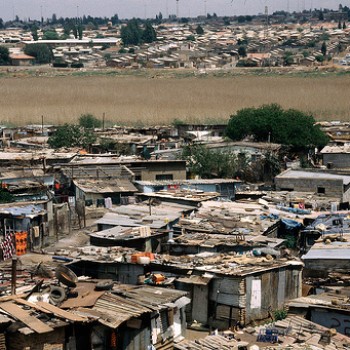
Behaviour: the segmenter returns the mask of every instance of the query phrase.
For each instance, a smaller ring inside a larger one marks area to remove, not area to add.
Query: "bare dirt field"
[[[295,108],[311,113],[319,120],[349,120],[350,102],[350,76],[346,74],[289,75],[285,74],[216,75],[170,74],[151,73],[143,74],[58,74],[27,74],[7,74],[0,76],[0,122],[17,125],[28,123],[40,123],[42,114],[46,124],[55,123],[74,122],[82,113],[91,113],[98,117],[105,113],[107,121],[118,124],[149,125],[170,124],[175,119],[191,122],[226,122],[229,116],[241,108],[276,102],[286,108]]]

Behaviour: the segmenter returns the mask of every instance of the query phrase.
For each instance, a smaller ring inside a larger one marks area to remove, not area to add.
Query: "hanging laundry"
[[[11,259],[15,251],[14,239],[14,235],[13,233],[9,233],[7,234],[6,234],[4,239],[1,243],[0,246],[3,252],[3,256],[4,260]]]

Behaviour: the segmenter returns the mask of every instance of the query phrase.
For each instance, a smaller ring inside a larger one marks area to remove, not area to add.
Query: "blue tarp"
[[[281,219],[281,223],[284,225],[287,230],[293,230],[300,229],[304,226],[302,224],[294,220],[288,219]]]

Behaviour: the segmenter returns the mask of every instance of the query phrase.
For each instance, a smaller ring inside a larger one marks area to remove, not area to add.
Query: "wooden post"
[[[17,257],[15,254],[12,258],[12,264],[11,281],[11,295],[16,295],[16,279],[17,261]]]

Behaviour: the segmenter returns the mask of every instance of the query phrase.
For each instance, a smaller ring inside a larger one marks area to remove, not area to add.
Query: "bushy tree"
[[[226,130],[227,136],[234,140],[241,140],[247,137],[251,137],[256,141],[265,142],[269,141],[291,146],[297,149],[305,149],[317,146],[322,147],[328,143],[328,138],[315,122],[314,117],[297,110],[292,109],[284,110],[277,104],[272,104],[268,105],[264,105],[258,108],[247,108],[240,110],[234,115],[231,116]]]
[[[157,37],[156,31],[154,29],[152,25],[148,20],[145,24],[145,25],[142,36],[142,41],[146,43],[151,43],[155,41],[156,41]]]
[[[142,38],[143,32],[139,25],[138,21],[134,18],[127,23],[127,25],[122,27],[121,30],[121,35],[122,41],[125,46],[132,45],[138,45],[142,42]]]
[[[43,40],[58,40],[59,38],[59,37],[58,33],[54,30],[47,30],[49,31],[45,31],[43,35]]]
[[[245,57],[247,56],[246,47],[242,45],[238,47],[238,53],[240,57]]]
[[[187,166],[191,174],[196,175],[202,178],[212,178],[213,176],[225,178],[230,178],[238,176],[241,176],[248,163],[246,156],[243,153],[240,157],[232,152],[222,152],[212,151],[201,145],[190,145],[183,148],[182,159],[186,160]]]
[[[199,35],[203,35],[204,34],[204,30],[201,25],[198,25],[196,28],[196,33]]]
[[[91,129],[98,128],[102,126],[102,124],[101,120],[100,120],[91,114],[84,114],[79,117],[79,125],[84,128],[87,129]]]
[[[48,45],[41,43],[34,43],[36,44],[31,44],[26,46],[24,50],[24,52],[28,55],[35,57],[37,63],[41,64],[50,63],[52,59],[52,54],[51,50]]]
[[[31,27],[31,31],[32,37],[34,41],[38,41],[39,37],[38,36],[38,28],[35,24]]]
[[[121,35],[122,41],[124,46],[134,45],[138,45],[143,42],[150,43],[157,40],[157,34],[150,21],[146,21],[143,29],[141,28],[138,20],[134,18],[133,20],[128,21],[127,25],[121,28]]]
[[[0,65],[8,65],[10,63],[10,59],[9,52],[8,48],[4,46],[0,46]]]
[[[55,133],[49,137],[48,142],[49,146],[56,149],[64,147],[81,147],[86,148],[90,145],[96,140],[96,136],[89,130],[82,127],[78,125],[65,124],[58,127]]]

